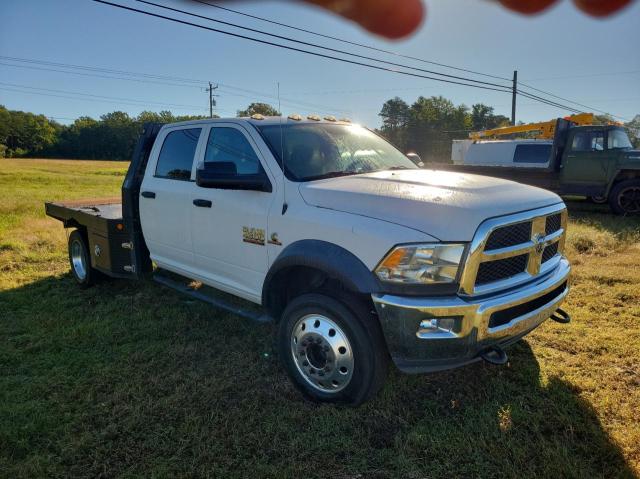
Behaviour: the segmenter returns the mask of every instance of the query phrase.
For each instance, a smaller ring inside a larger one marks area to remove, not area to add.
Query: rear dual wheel
[[[294,299],[285,309],[277,333],[277,349],[283,364],[296,387],[308,398],[315,401],[358,405],[370,398],[382,387],[388,368],[388,354],[379,325],[366,306],[356,298],[338,300],[322,294],[306,294]]]
[[[91,267],[91,260],[89,252],[89,247],[87,238],[85,234],[79,230],[75,230],[69,235],[68,246],[69,260],[72,273],[77,283],[83,288],[91,286],[95,281],[97,275],[97,271]]]

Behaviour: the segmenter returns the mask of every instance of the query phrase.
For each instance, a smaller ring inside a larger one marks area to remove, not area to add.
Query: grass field
[[[357,409],[320,406],[304,402],[288,381],[271,352],[271,325],[259,325],[215,310],[151,283],[105,282],[87,290],[77,289],[68,272],[65,232],[60,224],[43,216],[43,200],[117,195],[127,165],[121,163],[44,160],[0,160],[0,477],[264,477],[411,478],[442,477],[523,477],[588,478],[639,477],[640,469],[640,220],[611,217],[604,208],[577,201],[568,203],[571,215],[568,249],[574,267],[574,286],[566,307],[575,320],[566,327],[549,321],[510,350],[510,364],[502,368],[478,363],[455,371],[421,376],[404,376],[393,371],[384,390],[375,400]]]

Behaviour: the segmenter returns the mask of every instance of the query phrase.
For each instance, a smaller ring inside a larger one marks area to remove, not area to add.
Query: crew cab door
[[[191,228],[194,251],[195,273],[212,286],[256,302],[260,302],[262,286],[268,268],[267,239],[269,211],[274,200],[274,192],[210,188],[195,185],[192,201]],[[206,167],[205,163],[223,163],[232,170],[239,180],[245,175],[266,174],[271,184],[275,184],[270,175],[260,151],[249,132],[238,124],[217,122],[205,132],[203,164],[198,166]]]
[[[144,237],[152,259],[160,266],[179,273],[186,273],[193,265],[193,250],[190,219],[192,195],[195,184],[193,180],[194,162],[199,150],[199,142],[203,127],[183,126],[163,130],[159,135],[151,153],[149,162],[141,185],[139,202],[140,218]]]
[[[594,196],[602,194],[606,190],[610,155],[606,148],[604,129],[582,129],[574,131],[564,156],[563,167],[561,175],[564,193]]]

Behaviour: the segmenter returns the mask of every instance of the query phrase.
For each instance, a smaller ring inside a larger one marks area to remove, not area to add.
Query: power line
[[[142,83],[166,85],[181,87],[204,89],[207,82],[203,80],[199,80],[175,77],[167,77],[160,75],[118,70],[82,65],[77,65],[14,57],[0,56],[1,59],[17,62],[25,62],[31,65],[17,65],[0,62],[0,65],[21,68],[47,71],[84,76],[131,81]],[[261,98],[277,99],[274,95],[262,92],[237,87],[223,83],[217,82],[222,89],[235,90],[252,94],[252,96],[229,92],[224,92],[227,94],[257,100]],[[326,105],[324,105],[284,98],[283,103],[295,107],[295,106],[314,109],[321,108],[327,108],[332,112],[340,111],[345,112],[350,111]],[[143,76],[143,79],[117,76],[108,76],[96,73],[87,73],[87,71],[108,72],[119,72],[112,74],[124,75]],[[74,69],[75,68],[82,69],[82,72],[61,70],[51,68],[30,66],[34,64],[43,65],[56,65],[62,68]],[[146,77],[157,78],[165,78],[188,82],[188,84],[168,83],[160,81],[152,80]],[[202,86],[198,86],[194,83],[202,84]]]
[[[625,121],[629,121],[628,119],[615,115],[613,115],[605,111],[597,109],[587,105],[571,100],[537,88],[531,86],[520,81],[520,85],[530,89],[550,96],[576,105],[581,106],[590,110],[605,114],[605,115],[609,115],[613,117],[619,118]]]
[[[448,74],[384,60],[330,47],[268,32],[241,25],[194,13],[145,0],[134,0],[137,2],[170,11],[198,18],[244,30],[302,45],[367,60],[389,65],[441,76],[486,85],[498,87],[505,87],[505,85],[489,82]]]
[[[526,81],[547,81],[551,80],[574,79],[607,76],[630,75],[634,75],[640,73],[640,70],[633,70],[631,71],[613,72],[575,75],[562,76],[539,78],[529,79]]]
[[[24,85],[2,82],[0,82],[0,85],[8,86],[15,88],[19,88],[57,93],[68,95],[80,96],[94,98],[131,102],[135,102],[145,104],[153,104],[163,106],[167,106],[188,109],[192,109],[203,110],[203,108],[194,105],[176,104],[172,103],[151,101],[131,99],[119,97],[114,97],[78,92],[45,88],[28,86]]]
[[[526,92],[518,91],[517,94],[525,97],[531,99],[533,99],[539,102],[564,110],[574,113],[581,113],[584,111],[576,109],[572,107],[548,100],[543,98]]]
[[[239,11],[218,5],[209,3],[203,0],[192,0],[192,1],[222,10],[273,24],[294,30],[345,43],[380,52],[400,57],[453,69],[484,76],[509,81],[509,78],[492,75],[453,66],[406,55],[399,54],[391,51],[382,49],[336,37],[293,26],[280,22]],[[571,103],[602,113],[629,121],[626,119],[579,103],[530,86],[521,82],[518,82],[523,86]],[[595,74],[590,75],[559,77],[556,78],[578,78],[592,76],[612,75],[610,74]],[[619,74],[631,74],[640,73],[640,69],[635,71],[619,72]],[[151,3],[141,0],[135,0],[144,3]]]
[[[310,51],[295,47],[276,43],[240,34],[214,28],[154,13],[114,3],[104,0],[93,0],[95,2],[138,13],[202,29],[263,44],[310,55],[365,67],[378,70],[409,76],[465,86],[494,91],[505,92],[509,91],[502,88],[495,88],[487,86],[466,83],[423,75],[394,69],[333,56],[317,52]]]
[[[431,64],[459,71],[470,73],[481,76],[508,81],[512,79],[453,66],[441,63],[407,55],[383,49],[333,36],[294,26],[272,20],[225,7],[216,4],[212,4],[202,0],[191,0],[208,6],[272,24],[324,38],[379,52],[428,64]]]

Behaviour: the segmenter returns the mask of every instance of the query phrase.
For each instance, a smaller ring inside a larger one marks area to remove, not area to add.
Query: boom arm
[[[539,139],[554,139],[557,120],[555,119],[550,121],[503,127],[470,133],[469,137],[474,140],[526,132],[536,131],[540,132],[535,137]],[[591,113],[581,113],[564,118],[578,126],[591,125],[595,116]]]

